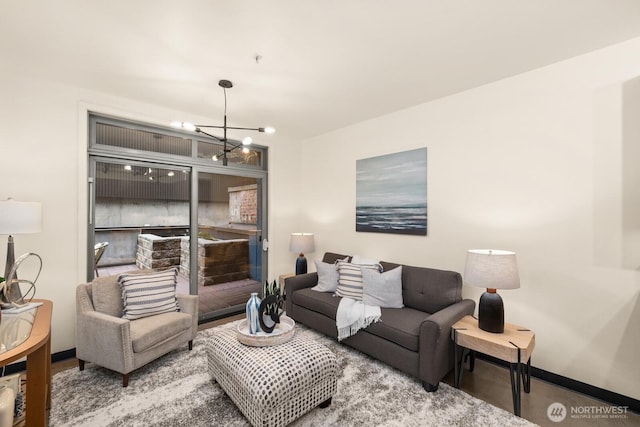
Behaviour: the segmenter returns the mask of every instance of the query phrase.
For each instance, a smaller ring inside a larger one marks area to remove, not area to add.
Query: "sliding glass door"
[[[170,133],[174,131],[107,119],[97,117],[91,123],[88,188],[89,204],[89,229],[87,279],[91,280],[97,276],[117,275],[127,271],[174,268],[178,270],[178,291],[199,295],[199,318],[205,320],[242,311],[250,293],[259,291],[265,276],[266,256],[262,243],[265,236],[266,172],[262,170],[264,153],[243,154],[229,159],[230,165],[226,168],[211,158],[218,147],[213,143]]]
[[[261,180],[257,178],[202,172],[198,174],[198,206],[197,213],[198,235],[198,293],[208,312],[221,315],[243,309],[251,292],[260,292],[262,279],[262,231],[259,225],[261,221]]]

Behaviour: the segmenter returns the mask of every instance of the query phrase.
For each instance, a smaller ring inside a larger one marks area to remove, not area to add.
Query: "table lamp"
[[[313,233],[292,233],[290,239],[290,246],[289,251],[291,252],[300,253],[296,261],[296,265],[295,274],[298,275],[307,273],[307,261],[303,253],[312,253],[315,249]]]
[[[496,289],[512,289],[519,288],[520,284],[516,260],[516,256],[514,252],[499,250],[483,249],[479,250],[468,250],[467,255],[464,277],[465,284],[479,287],[486,288],[479,301],[478,321],[480,329],[494,333],[504,333],[504,308],[502,298],[497,294]]]
[[[36,202],[20,202],[9,198],[4,201],[0,201],[0,235],[8,235],[6,263],[4,277],[7,279],[15,262],[14,243],[13,234],[22,234],[37,233],[41,231],[42,225],[41,204]],[[5,285],[9,287],[8,292],[11,296],[10,300],[14,301],[18,301],[22,299],[19,286],[8,283]],[[14,274],[13,279],[18,279]]]

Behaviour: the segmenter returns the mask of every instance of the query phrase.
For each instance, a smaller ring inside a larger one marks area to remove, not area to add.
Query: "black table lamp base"
[[[479,328],[485,331],[495,333],[504,333],[504,308],[502,299],[495,289],[487,289],[486,293],[483,293],[479,301],[479,311],[478,316]]]
[[[303,254],[301,252],[300,254],[296,261],[296,266],[295,273],[296,275],[305,274],[307,273],[307,261]]]

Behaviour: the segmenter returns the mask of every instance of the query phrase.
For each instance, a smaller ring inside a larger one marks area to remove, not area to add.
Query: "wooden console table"
[[[50,334],[51,328],[52,302],[48,300],[34,300],[32,302],[39,302],[43,304],[35,309],[37,310],[29,337],[21,344],[5,352],[0,354],[0,366],[5,366],[26,356],[27,360],[26,405],[26,426],[47,426],[47,420],[46,411],[51,407],[51,339]]]

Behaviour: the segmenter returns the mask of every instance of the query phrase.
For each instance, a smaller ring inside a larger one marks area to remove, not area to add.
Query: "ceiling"
[[[636,0],[362,0],[231,0],[135,1],[37,0],[3,2],[0,22],[0,67],[26,75],[44,75],[50,79],[211,118],[211,124],[221,124],[224,99],[217,80],[230,79],[235,87],[227,91],[230,126],[275,126],[279,135],[303,139],[478,86],[632,38],[640,36],[640,1]]]

